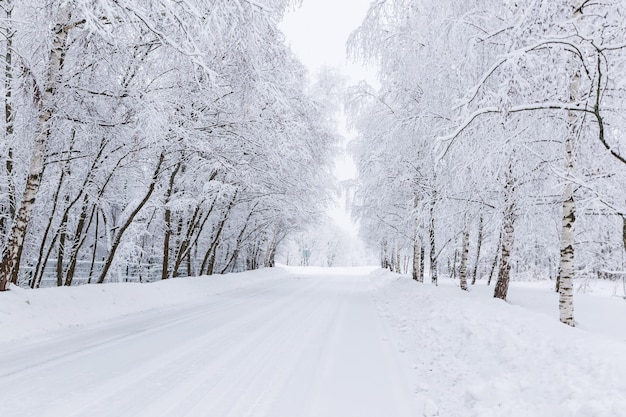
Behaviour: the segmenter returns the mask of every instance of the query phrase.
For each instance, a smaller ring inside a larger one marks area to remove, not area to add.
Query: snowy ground
[[[546,416],[626,416],[626,301],[605,291],[576,296],[578,329],[567,328],[556,321],[556,300],[548,282],[512,284],[509,304],[491,298],[491,289],[481,283],[465,294],[450,280],[437,287],[369,268],[279,268],[265,271],[146,284],[117,284],[31,291],[16,289],[0,295],[0,385],[0,416],[223,417],[262,417]]]

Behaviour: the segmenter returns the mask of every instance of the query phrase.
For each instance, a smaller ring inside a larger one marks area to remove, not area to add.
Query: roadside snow
[[[579,307],[585,330],[567,327],[559,323],[555,315],[532,311],[522,305],[542,311],[547,306],[537,301],[536,296],[556,302],[550,289],[520,291],[514,287],[510,289],[512,304],[491,298],[488,287],[473,287],[471,292],[464,292],[447,282],[437,287],[427,284],[417,284],[408,278],[381,271],[372,276],[380,314],[393,330],[396,346],[413,368],[413,384],[415,393],[431,402],[433,409],[424,415],[442,416],[573,417],[626,416],[626,343],[617,340],[624,329],[610,328],[621,322],[626,314],[626,303],[620,299],[577,297],[584,300]],[[620,313],[620,319],[601,316],[601,312]],[[614,309],[602,310],[600,306],[614,303]]]
[[[12,286],[9,291],[0,294],[0,343],[32,336],[37,336],[67,328],[103,322],[142,312],[185,304],[202,302],[207,296],[234,290],[242,287],[272,282],[285,277],[288,273],[281,269],[252,271],[242,274],[232,274],[201,277],[171,279],[152,283],[118,283],[69,287],[44,288],[33,290]]]

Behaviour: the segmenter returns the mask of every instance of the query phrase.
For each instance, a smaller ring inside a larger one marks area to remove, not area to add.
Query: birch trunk
[[[422,247],[420,239],[418,234],[416,233],[414,238],[413,255],[413,268],[412,277],[415,281],[419,282],[423,282],[423,278],[421,266],[422,266]]]
[[[12,23],[13,0],[5,0],[3,5],[6,19],[5,25],[4,36],[6,40],[6,47],[4,59],[5,69],[4,73],[5,77],[5,99],[4,103],[5,113],[5,139],[7,143],[11,143],[14,132],[14,120],[15,116],[13,107],[12,96],[12,89],[13,71],[12,67],[13,53],[13,45],[14,31],[12,27]],[[5,164],[8,200],[8,205],[6,213],[0,213],[0,236],[5,237],[9,227],[15,216],[16,204],[16,195],[14,179],[13,154],[13,147],[9,146],[6,157]],[[0,241],[0,246],[6,242]]]
[[[414,200],[415,220],[415,226],[413,250],[413,261],[412,276],[413,280],[419,282],[423,282],[423,272],[422,268],[423,264],[423,260],[422,256],[423,252],[422,244],[419,233],[419,228],[420,228],[418,211],[419,199],[417,195]]]
[[[566,173],[566,181],[563,190],[563,210],[559,270],[557,281],[559,296],[559,314],[561,323],[574,327],[573,285],[574,267],[574,237],[575,213],[574,186],[572,180],[575,173],[576,164],[575,149],[575,139],[577,132],[578,117],[575,112],[569,110],[568,115],[567,137],[565,145]],[[580,71],[576,71],[570,80],[569,91],[569,99],[570,103],[577,103],[579,96],[579,88],[581,75]],[[580,1],[573,0],[574,20],[581,15]]]
[[[0,269],[0,291],[6,290],[8,282],[16,283],[19,270],[20,260],[26,234],[30,221],[43,174],[46,145],[51,133],[50,119],[53,115],[53,104],[60,79],[63,63],[64,54],[69,34],[74,26],[69,23],[71,18],[70,5],[66,4],[60,8],[56,17],[54,29],[55,34],[49,56],[49,65],[47,73],[46,82],[43,92],[35,92],[35,102],[39,109],[36,132],[31,152],[31,157],[26,184],[19,209],[12,226],[10,238],[2,256],[2,265]]]
[[[562,228],[560,248],[560,253],[559,272],[557,278],[557,286],[559,294],[559,314],[561,322],[574,327],[573,304],[573,286],[574,264],[574,237],[575,211],[574,188],[571,179],[575,171],[574,139],[576,119],[576,115],[570,114],[569,120],[570,126],[570,131],[566,140],[566,169],[567,177],[563,192],[563,207]]]
[[[433,200],[431,204],[430,211],[429,243],[430,245],[429,251],[430,263],[431,283],[438,285],[438,266],[436,249],[435,232],[435,217],[434,215],[436,200],[435,201],[436,193],[434,192]]]
[[[509,285],[511,264],[510,263],[510,257],[514,241],[514,232],[515,212],[514,193],[515,189],[512,168],[512,160],[506,175],[505,192],[505,209],[503,217],[503,224],[501,238],[501,246],[500,250],[501,256],[498,277],[494,292],[494,297],[499,299],[506,300]]]

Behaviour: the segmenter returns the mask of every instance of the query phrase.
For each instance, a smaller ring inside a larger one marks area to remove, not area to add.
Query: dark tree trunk
[[[147,191],[143,198],[137,206],[131,213],[122,226],[118,230],[115,236],[112,246],[106,259],[99,277],[97,283],[103,283],[113,262],[116,252],[119,247],[123,236],[125,232],[132,223],[134,219],[148,201],[152,194],[156,186],[162,164],[165,158],[165,152],[163,151],[160,155],[157,165],[153,174],[151,182]]]
[[[482,244],[483,236],[483,218],[482,213],[479,218],[479,223],[477,241],[476,256],[472,276],[472,280],[471,285],[475,285],[477,278],[479,265],[481,248]]]
[[[162,258],[162,272],[161,279],[165,279],[169,278],[169,259],[170,249],[171,227],[171,210],[168,206],[173,190],[176,176],[181,166],[181,162],[179,162],[172,171],[169,181],[167,190],[166,191],[164,205],[165,205],[164,218],[164,236]]]

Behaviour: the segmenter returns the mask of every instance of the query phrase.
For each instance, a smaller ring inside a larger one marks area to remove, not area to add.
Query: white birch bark
[[[13,41],[15,33],[12,23],[12,17],[14,5],[12,0],[6,0],[1,3],[4,10],[5,26],[3,31],[3,35],[6,40],[6,45],[4,59],[4,84],[5,90],[4,105],[5,115],[4,119],[5,125],[4,131],[5,135],[5,142],[10,143],[13,138],[15,113],[13,106]],[[13,146],[8,147],[5,162],[5,173],[6,177],[8,206],[5,213],[0,213],[0,244],[5,244],[4,239],[14,218],[16,209],[16,199],[14,162],[13,164],[14,153]]]
[[[431,283],[438,285],[438,266],[436,249],[435,230],[435,215],[436,195],[436,191],[433,191],[433,199],[431,203],[429,214],[430,214],[429,237],[429,254],[431,279]]]
[[[562,323],[574,326],[573,307],[573,285],[574,263],[574,235],[575,213],[575,203],[573,193],[573,185],[571,181],[567,180],[563,192],[564,197],[563,208],[561,243],[558,283],[559,295],[559,316]],[[567,166],[567,171],[568,175],[574,171],[573,138],[569,137],[566,142]]]
[[[422,262],[422,247],[420,238],[417,232],[415,234],[413,250],[413,267],[412,278],[416,281],[423,282],[423,277],[421,268]]]
[[[423,282],[423,276],[422,263],[423,265],[422,252],[423,252],[421,240],[419,234],[419,220],[417,217],[418,199],[416,196],[414,204],[414,208],[416,212],[415,227],[413,247],[413,261],[412,276],[413,280],[419,282]]]
[[[574,327],[573,283],[574,269],[574,240],[575,210],[574,187],[572,180],[576,167],[575,142],[577,131],[577,114],[572,111],[568,111],[568,132],[565,145],[566,149],[566,181],[563,190],[563,210],[559,270],[557,281],[559,296],[559,315],[561,323]],[[576,71],[572,77],[569,87],[569,100],[571,104],[577,102],[579,97],[580,71]],[[575,11],[574,16],[575,20],[580,14],[580,1],[574,0],[571,5]]]
[[[511,264],[510,263],[510,257],[514,242],[515,203],[514,196],[515,187],[512,169],[513,160],[512,160],[506,175],[505,190],[505,209],[503,215],[503,224],[501,234],[500,263],[497,282],[494,291],[494,297],[499,299],[506,300],[509,285]]]
[[[59,82],[63,61],[64,50],[72,27],[69,22],[71,17],[70,7],[67,3],[59,9],[54,28],[54,37],[49,57],[49,66],[43,92],[36,91],[34,99],[39,109],[37,128],[31,152],[31,157],[26,184],[19,209],[12,226],[10,238],[2,256],[2,266],[0,270],[0,291],[6,290],[8,282],[16,283],[19,270],[19,265],[27,229],[30,221],[44,170],[45,152],[47,142],[50,135],[50,121],[53,115],[53,104]]]

